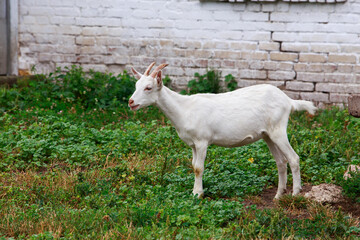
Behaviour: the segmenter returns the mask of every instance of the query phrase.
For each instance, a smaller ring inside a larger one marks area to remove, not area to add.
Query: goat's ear
[[[160,89],[161,88],[163,84],[161,74],[162,76],[162,71],[159,71],[156,76],[157,85]]]
[[[138,72],[132,67],[131,66],[131,70],[137,80],[139,80],[141,77],[143,75]]]

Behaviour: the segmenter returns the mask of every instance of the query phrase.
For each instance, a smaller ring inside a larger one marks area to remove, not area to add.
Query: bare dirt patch
[[[243,203],[246,206],[256,205],[258,209],[264,209],[277,208],[278,206],[276,200],[273,199],[276,194],[277,189],[273,186],[272,188],[266,189],[258,196],[252,196],[245,199]],[[360,203],[356,203],[351,199],[344,197],[340,202],[332,204],[328,204],[335,210],[341,209],[345,213],[350,216],[357,219],[360,223]],[[297,215],[294,215],[294,211],[292,211],[291,218],[295,218],[300,219],[306,218],[309,214],[303,211],[299,211]],[[307,184],[302,187],[301,195],[304,195],[312,189],[312,185]],[[289,191],[285,194],[291,194],[291,191]]]

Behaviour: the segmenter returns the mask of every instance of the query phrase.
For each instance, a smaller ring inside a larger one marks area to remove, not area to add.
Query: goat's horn
[[[155,62],[152,62],[148,67],[145,72],[144,75],[147,76],[148,76],[152,68],[155,64]]]
[[[153,78],[155,78],[157,73],[167,66],[169,65],[167,64],[162,64],[160,65],[156,68],[154,70],[151,74],[150,76]]]

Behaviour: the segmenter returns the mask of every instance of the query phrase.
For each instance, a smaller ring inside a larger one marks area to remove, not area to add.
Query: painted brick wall
[[[34,64],[39,72],[49,72],[58,67],[80,64],[85,68],[118,73],[132,65],[141,71],[153,60],[170,64],[164,72],[172,77],[178,87],[184,87],[196,72],[204,73],[208,68],[221,69],[223,77],[230,72],[237,78],[239,87],[262,83],[269,83],[283,88],[291,98],[310,100],[323,104],[330,103],[340,104],[346,103],[349,94],[360,93],[360,1],[350,0],[343,3],[326,4],[320,3],[291,3],[282,1],[270,3],[247,2],[243,3],[217,2],[210,2],[194,0],[104,0],[100,1],[90,0],[19,0],[19,69],[28,70]]]

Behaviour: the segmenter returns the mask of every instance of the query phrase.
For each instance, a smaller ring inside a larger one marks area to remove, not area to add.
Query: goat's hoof
[[[296,196],[296,195],[300,194],[300,188],[299,190],[293,191],[292,196]]]
[[[285,192],[286,194],[286,189],[281,189],[283,190],[278,190],[274,198],[274,200],[277,200],[282,197]]]
[[[193,192],[193,195],[197,197],[199,199],[203,198],[204,196],[204,192]]]
[[[274,198],[274,200],[277,200],[281,198],[282,194],[277,193]]]

